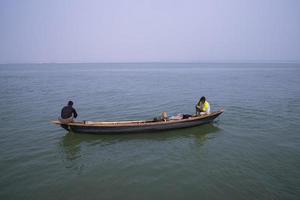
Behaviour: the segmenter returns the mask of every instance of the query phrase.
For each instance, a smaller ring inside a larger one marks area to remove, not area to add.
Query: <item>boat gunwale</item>
[[[135,121],[128,121],[108,122],[92,122],[84,123],[84,121],[68,123],[67,124],[59,122],[60,121],[52,121],[52,123],[60,125],[76,126],[87,127],[123,127],[142,126],[148,126],[159,125],[174,124],[178,123],[195,121],[222,114],[224,111],[222,108],[221,110],[214,112],[209,113],[211,114],[207,114],[190,118],[177,120],[159,121],[156,122],[147,120]]]

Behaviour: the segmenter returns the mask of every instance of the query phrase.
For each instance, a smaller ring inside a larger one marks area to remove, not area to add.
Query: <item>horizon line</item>
[[[6,65],[25,64],[23,65],[30,64],[37,64],[35,65],[44,64],[145,64],[149,63],[149,64],[153,63],[164,64],[209,64],[207,63],[216,64],[227,64],[225,63],[232,64],[282,64],[300,64],[300,60],[222,60],[218,61],[177,61],[179,62],[173,61],[135,61],[118,62],[120,61],[112,62],[103,62],[99,61],[99,62],[94,61],[90,62],[14,62],[0,63],[0,65]]]

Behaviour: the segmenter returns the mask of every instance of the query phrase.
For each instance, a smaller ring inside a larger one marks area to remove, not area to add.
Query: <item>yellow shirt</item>
[[[201,112],[204,112],[209,113],[210,111],[210,106],[208,102],[209,101],[205,101],[205,102],[203,105],[202,102],[201,103],[199,100],[198,105],[200,108],[199,108]]]
[[[206,112],[208,111],[209,113],[210,107],[210,106],[208,102],[206,100],[202,108],[203,111]]]

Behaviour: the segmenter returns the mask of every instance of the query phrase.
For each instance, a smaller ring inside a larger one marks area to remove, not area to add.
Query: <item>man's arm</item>
[[[196,105],[196,108],[200,109],[200,99]]]
[[[203,108],[203,104],[199,101],[197,105],[196,106],[197,109],[202,110]]]
[[[77,118],[78,115],[75,109],[73,107],[73,110],[74,118]]]

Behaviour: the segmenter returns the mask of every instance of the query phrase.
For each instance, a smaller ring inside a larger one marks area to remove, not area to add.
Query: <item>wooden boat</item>
[[[53,123],[59,125],[63,128],[69,131],[80,133],[91,133],[95,134],[112,133],[127,133],[148,132],[161,131],[174,129],[185,128],[202,125],[205,124],[210,123],[221,114],[225,111],[222,108],[222,110],[199,116],[193,116],[189,118],[185,119],[174,120],[160,121],[149,120],[135,121],[130,121],[108,122],[101,122],[81,121],[65,124],[58,121],[53,121]]]

